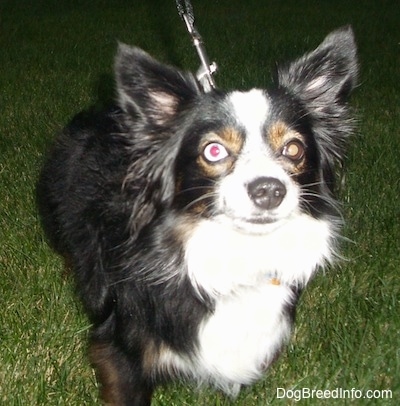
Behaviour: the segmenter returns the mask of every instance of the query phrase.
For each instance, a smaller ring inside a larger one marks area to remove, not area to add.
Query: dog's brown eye
[[[217,162],[225,158],[229,155],[225,147],[222,145],[218,143],[209,143],[204,149],[203,154],[205,159],[210,162]]]
[[[293,161],[299,161],[304,158],[305,150],[304,145],[298,140],[292,140],[288,142],[287,142],[282,151],[282,155]]]

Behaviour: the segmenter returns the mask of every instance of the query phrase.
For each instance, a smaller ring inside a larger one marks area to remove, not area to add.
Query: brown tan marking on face
[[[190,212],[194,214],[201,215],[206,212],[207,208],[208,208],[207,203],[203,200],[199,201],[198,201],[194,204],[189,206],[188,208]],[[209,193],[211,193],[211,188],[210,191]]]
[[[214,179],[230,171],[236,158],[243,146],[243,138],[239,132],[232,128],[228,127],[216,132],[210,133],[204,136],[199,149],[199,155],[197,162],[203,173],[208,177]],[[212,144],[217,144],[221,145],[221,148],[226,150],[227,156],[221,159],[222,160],[211,161],[206,158],[205,149]]]
[[[270,128],[267,135],[269,142],[272,148],[275,152],[280,150],[282,148],[283,144],[283,140],[285,135],[289,130],[286,124],[278,121],[279,122],[274,123]]]
[[[184,246],[190,237],[191,237],[197,223],[197,219],[192,216],[188,215],[181,215],[175,225],[173,232],[173,234],[176,240],[180,241]]]
[[[306,166],[305,154],[301,154],[301,149],[304,144],[304,137],[298,132],[292,129],[280,120],[272,125],[268,131],[267,135],[269,143],[276,155],[282,159],[282,163],[292,173],[297,174],[302,172]],[[297,155],[299,159],[295,159]],[[293,160],[289,158],[293,156]]]
[[[238,155],[241,150],[242,149],[244,140],[241,134],[236,130],[228,127],[224,129],[220,132],[218,134],[227,144],[228,147],[236,157]]]

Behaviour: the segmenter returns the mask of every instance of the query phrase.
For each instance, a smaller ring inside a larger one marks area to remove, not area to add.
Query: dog
[[[78,292],[93,326],[90,337],[90,358],[97,372],[104,402],[113,405],[150,405],[154,388],[175,379],[186,379],[210,385],[232,396],[236,396],[241,387],[257,381],[277,357],[290,336],[299,295],[318,269],[330,263],[337,256],[341,219],[335,194],[337,173],[343,162],[348,137],[355,130],[348,98],[357,81],[358,69],[356,46],[352,27],[343,27],[330,33],[316,49],[279,68],[273,85],[267,90],[257,88],[245,91],[204,90],[194,76],[157,61],[141,49],[120,44],[115,63],[117,102],[105,111],[78,115],[57,138],[41,173],[37,189],[39,210],[43,226],[53,248],[67,260],[74,272]]]

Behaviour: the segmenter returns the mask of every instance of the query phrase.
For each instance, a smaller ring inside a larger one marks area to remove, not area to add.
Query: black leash
[[[216,88],[215,79],[214,81],[213,75],[217,70],[217,66],[215,62],[210,63],[204,47],[202,39],[194,24],[195,20],[194,15],[193,8],[190,0],[176,0],[176,4],[179,15],[185,23],[201,62],[201,65],[196,75],[203,87],[205,92],[208,92]]]

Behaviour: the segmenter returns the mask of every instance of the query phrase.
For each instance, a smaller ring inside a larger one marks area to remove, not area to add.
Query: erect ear
[[[356,84],[358,72],[355,41],[353,32],[350,26],[346,26],[332,32],[325,39],[315,50],[305,55],[292,63],[287,67],[281,68],[278,73],[279,85],[286,88],[293,93],[310,107],[317,110],[321,110],[333,103],[344,104],[349,94]]]
[[[199,92],[197,82],[191,74],[185,74],[174,68],[163,64],[157,61],[141,49],[123,44],[119,44],[118,51],[115,62],[115,71],[119,106],[128,114],[139,117],[147,123],[163,126],[170,122],[184,105],[195,97]]]

